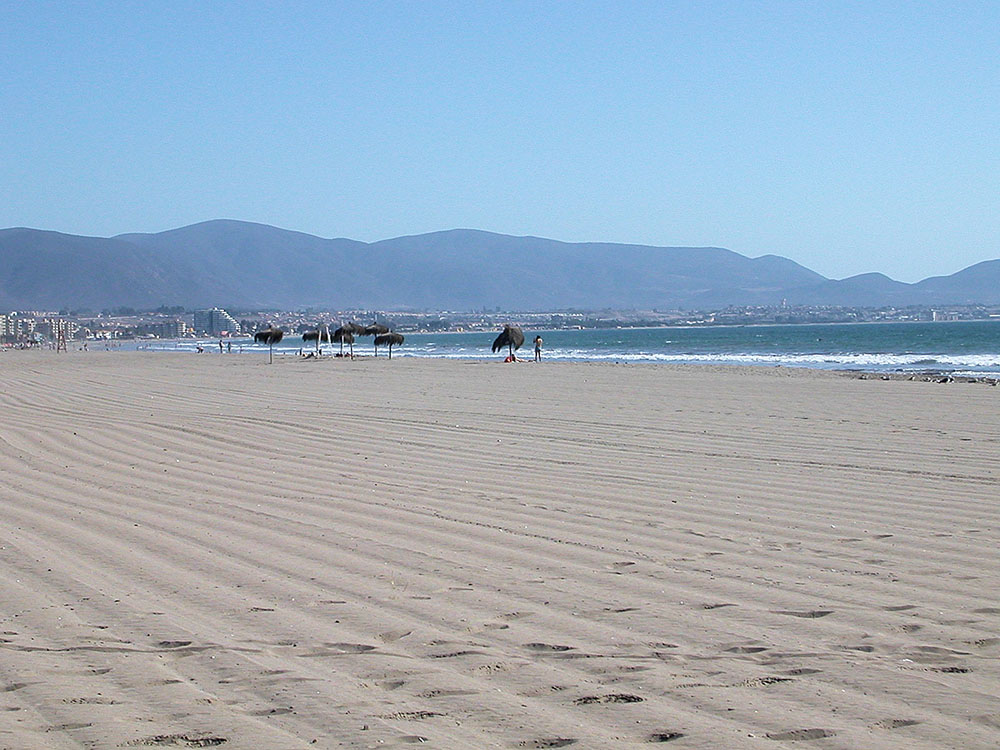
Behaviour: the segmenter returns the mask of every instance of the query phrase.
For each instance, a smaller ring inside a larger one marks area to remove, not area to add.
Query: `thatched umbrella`
[[[324,324],[319,326],[316,331],[307,331],[302,334],[303,342],[315,341],[317,353],[319,352],[321,343],[325,342],[329,343],[333,341],[331,335],[328,325]]]
[[[254,334],[254,341],[269,345],[269,363],[273,363],[273,345],[281,341],[284,334],[283,330],[272,325],[269,328],[258,331]]]
[[[352,328],[353,324],[347,324],[335,330],[332,336],[332,341],[341,343],[340,352],[343,357],[343,344],[347,342],[350,346],[350,354],[353,359],[353,351],[354,333]]]
[[[522,346],[524,342],[524,335],[520,328],[509,324],[504,326],[503,330],[494,341],[492,347],[492,352],[496,353],[504,346],[508,346],[509,352],[509,360],[515,361],[514,351]]]
[[[365,326],[358,326],[359,330],[356,335],[377,336],[385,334],[389,332],[389,328],[374,321],[373,324]],[[377,344],[375,350],[375,354],[377,357]]]
[[[392,347],[401,345],[404,341],[404,336],[401,334],[393,332],[387,332],[376,336],[374,340],[375,352],[376,358],[378,346],[387,345],[389,349],[389,359],[391,359],[392,351]]]

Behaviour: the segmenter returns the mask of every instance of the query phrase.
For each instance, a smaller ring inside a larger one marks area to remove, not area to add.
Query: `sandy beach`
[[[1000,743],[1000,391],[983,384],[887,381],[805,370],[562,363],[522,364],[405,359],[324,360],[135,352],[4,352],[0,364],[0,747],[9,749],[153,747],[296,748],[623,748],[665,743],[672,748],[997,748]]]

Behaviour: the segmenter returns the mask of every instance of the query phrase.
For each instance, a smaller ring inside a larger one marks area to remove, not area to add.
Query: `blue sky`
[[[135,231],[158,231],[218,217],[256,221],[324,236],[369,240],[460,227],[567,240],[722,246],[747,255],[782,254],[833,278],[878,270],[905,282],[950,272],[1000,254],[1000,2],[553,2],[334,2],[0,2],[0,227],[24,226],[103,236]]]

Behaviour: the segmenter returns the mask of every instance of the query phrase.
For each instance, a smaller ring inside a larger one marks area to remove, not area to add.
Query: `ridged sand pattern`
[[[835,373],[642,365],[474,362],[398,359],[318,360],[136,352],[0,353],[0,748],[227,747],[626,748],[665,742],[677,748],[994,748],[1000,743],[1000,390],[980,384],[863,380]]]

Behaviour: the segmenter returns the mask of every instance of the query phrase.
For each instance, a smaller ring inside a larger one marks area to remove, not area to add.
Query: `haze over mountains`
[[[126,234],[111,238],[93,238],[25,228],[0,229],[0,309],[101,309],[124,305],[146,309],[163,305],[297,308],[301,307],[466,310],[498,307],[511,310],[598,309],[711,309],[732,305],[765,304],[869,306],[1000,304],[1000,260],[985,261],[951,275],[905,284],[875,272],[833,281],[786,258],[772,255],[750,258],[719,247],[657,247],[604,243],[567,243],[535,237],[516,237],[473,230],[452,230],[366,243],[347,239],[327,239],[250,222],[215,220],[154,234]]]

